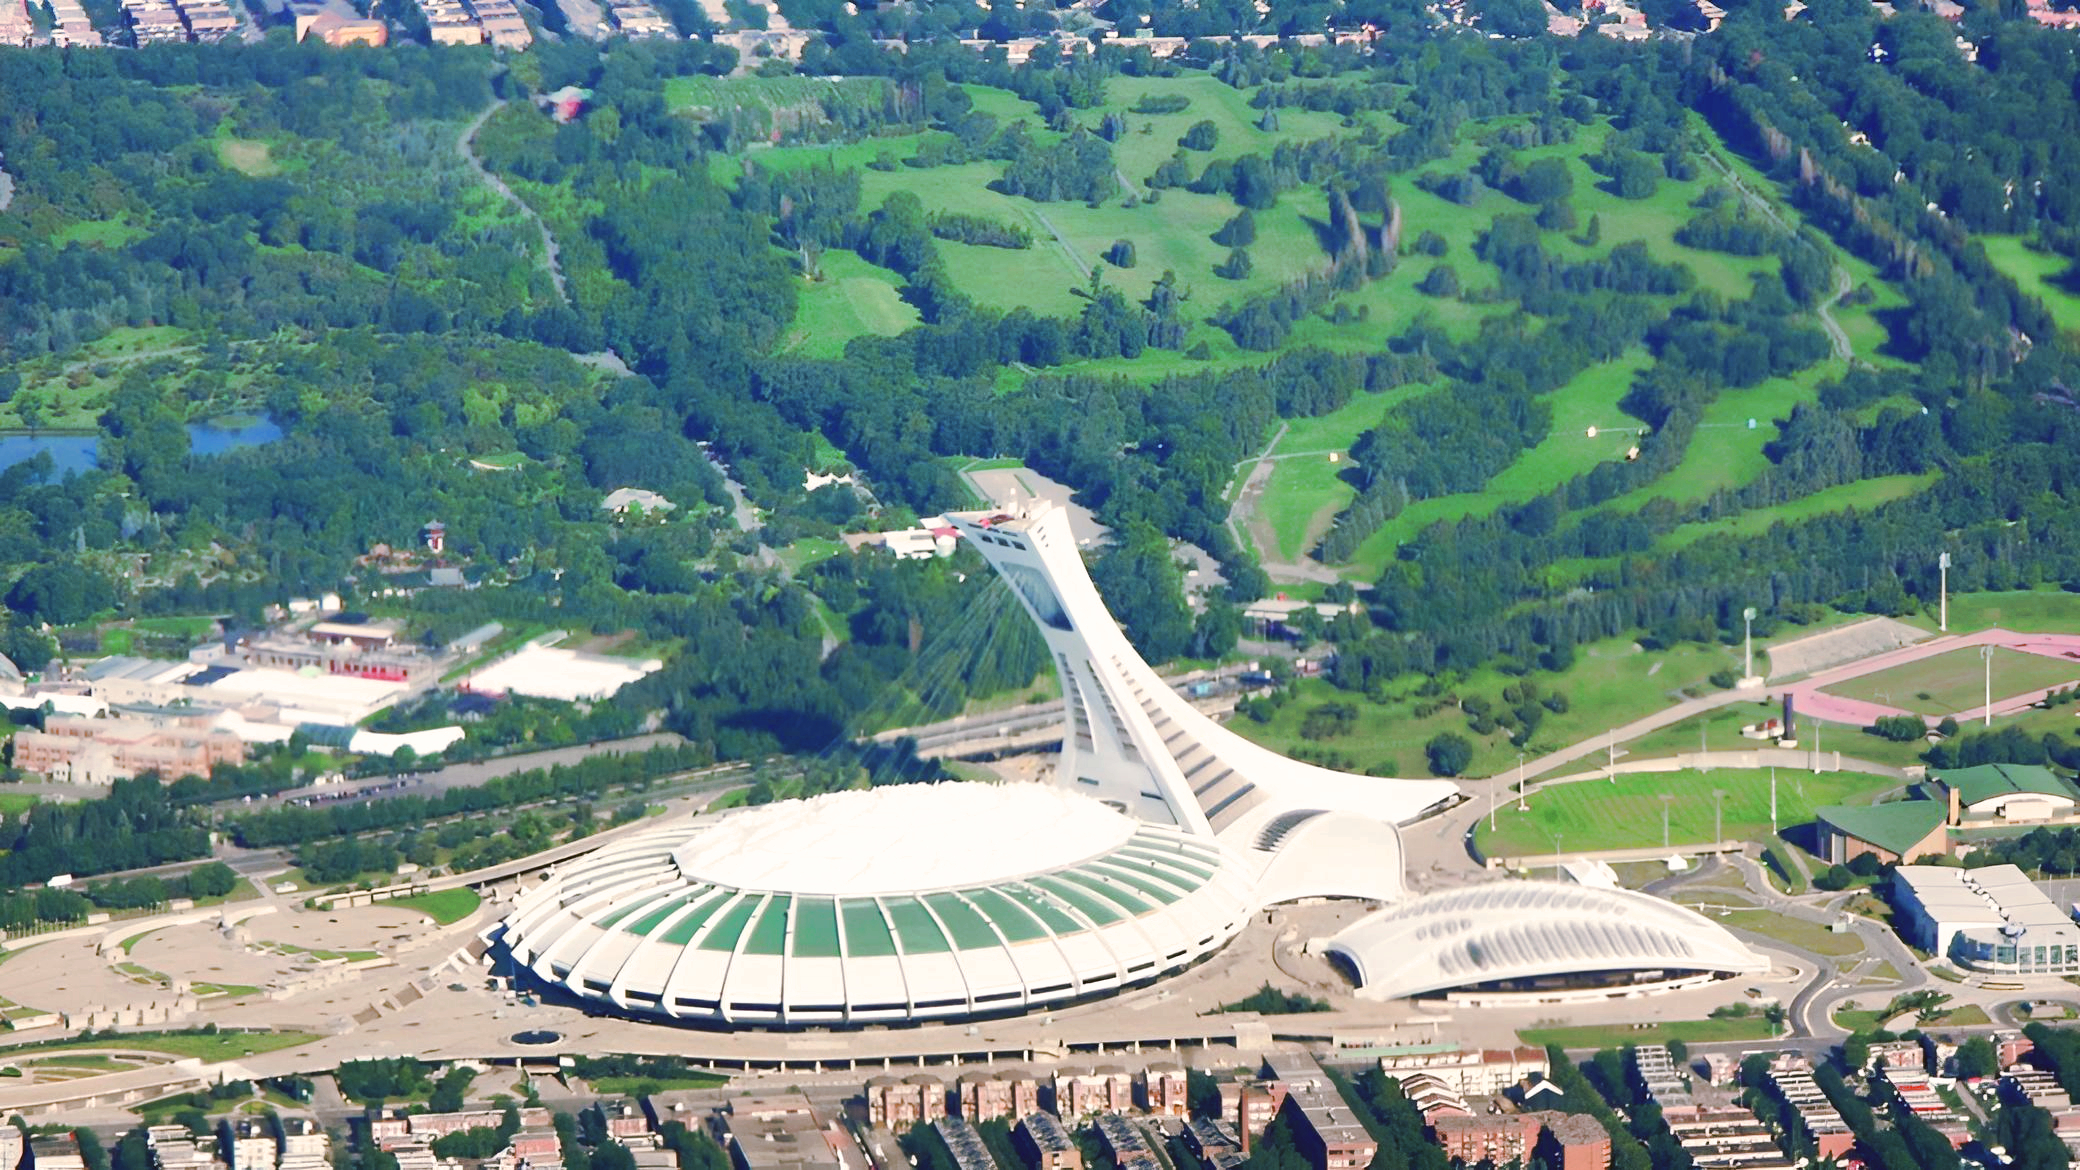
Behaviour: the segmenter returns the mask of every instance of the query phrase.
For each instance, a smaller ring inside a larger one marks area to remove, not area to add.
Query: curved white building
[[[501,943],[536,979],[628,1012],[721,1026],[838,1026],[1017,1012],[1115,992],[1187,966],[1231,940],[1257,905],[1252,871],[1219,842],[1131,819],[1095,801],[1041,785],[942,784],[898,786],[792,801],[631,837],[585,855],[524,896],[504,924]]]
[[[1762,970],[1766,965],[1723,930],[1686,909],[1639,894],[1509,881],[1405,901],[1400,826],[1456,799],[1453,782],[1350,776],[1284,758],[1221,727],[1184,700],[1139,657],[1101,602],[1068,529],[1066,511],[1044,507],[948,518],[1010,584],[1044,637],[1065,692],[1066,726],[1054,785],[906,785],[788,802],[647,832],[599,847],[525,895],[493,935],[508,958],[547,985],[625,1012],[716,1027],[837,1027],[1008,1014],[1105,995],[1180,970],[1227,944],[1261,906],[1312,897],[1352,897],[1390,904],[1332,939],[1311,944],[1349,965],[1366,997],[1615,983],[1627,989]]]
[[[1540,882],[1507,881],[1429,895],[1372,914],[1312,948],[1343,962],[1357,980],[1359,997],[1385,1000],[1452,991],[1468,996],[1523,994],[1564,997],[1568,992],[1657,989],[1724,976],[1765,972],[1769,965],[1724,928],[1684,907],[1634,891]]]

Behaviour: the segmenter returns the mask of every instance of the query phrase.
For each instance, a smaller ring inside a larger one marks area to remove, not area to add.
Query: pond
[[[0,434],[0,469],[31,459],[39,452],[49,452],[59,478],[70,472],[84,472],[94,468],[99,437],[95,434],[43,432],[35,435],[20,433]],[[205,457],[219,455],[238,448],[261,445],[278,440],[284,435],[282,429],[270,418],[248,416],[227,416],[188,424],[187,428],[192,454]]]

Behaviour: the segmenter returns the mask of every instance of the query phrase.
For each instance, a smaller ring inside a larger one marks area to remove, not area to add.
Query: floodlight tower
[[[1951,564],[1951,556],[1947,551],[1939,554],[1939,632],[1947,632],[1947,572]]]
[[[1755,607],[1750,606],[1743,609],[1744,631],[1744,671],[1740,686],[1744,688],[1753,688],[1761,685],[1763,680],[1756,676],[1753,667],[1752,638],[1752,624],[1758,612]]]
[[[1994,655],[1995,646],[1988,644],[1981,647],[1981,655],[1985,665],[1985,703],[1983,725],[1990,728],[1992,715],[1991,700],[1991,665]]]

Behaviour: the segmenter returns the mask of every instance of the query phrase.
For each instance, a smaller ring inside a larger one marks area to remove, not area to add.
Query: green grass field
[[[1429,385],[1413,384],[1385,391],[1360,393],[1339,410],[1320,416],[1289,420],[1286,431],[1271,450],[1275,465],[1254,508],[1259,519],[1254,532],[1258,545],[1275,547],[1280,560],[1293,561],[1311,549],[1327,531],[1336,514],[1355,496],[1355,488],[1343,475],[1354,467],[1345,456],[1360,434],[1377,425],[1391,406],[1434,389]],[[1256,465],[1252,463],[1241,468],[1236,484]]]
[[[1600,1049],[1682,1040],[1686,1043],[1728,1042],[1767,1039],[1775,1034],[1773,1027],[1758,1016],[1745,1018],[1663,1022],[1637,1025],[1625,1024],[1541,1027],[1521,1029],[1517,1033],[1522,1042],[1533,1045],[1558,1045],[1567,1050]]]
[[[1396,775],[1427,775],[1423,747],[1432,736],[1448,730],[1473,741],[1476,751],[1467,775],[1498,775],[1515,767],[1518,753],[1501,730],[1482,737],[1471,732],[1465,712],[1450,705],[1419,719],[1413,712],[1420,699],[1411,692],[1424,680],[1411,676],[1396,680],[1384,702],[1336,689],[1319,680],[1301,680],[1292,699],[1266,724],[1238,717],[1229,728],[1289,756],[1309,745],[1299,731],[1309,709],[1326,702],[1349,703],[1358,710],[1353,732],[1313,745],[1346,754],[1359,770],[1391,764]],[[1651,654],[1636,651],[1629,639],[1614,639],[1581,646],[1575,664],[1562,674],[1536,670],[1528,676],[1545,694],[1562,693],[1569,699],[1567,712],[1547,714],[1527,748],[1534,755],[1580,740],[1667,706],[1673,692],[1696,685],[1732,661],[1724,650],[1688,644]],[[1456,682],[1450,693],[1460,697],[1478,695],[1497,700],[1512,678],[1486,668]]]
[[[430,915],[441,925],[451,924],[475,912],[482,900],[472,889],[460,888],[396,899],[387,904],[415,909]]]
[[[847,341],[862,335],[894,336],[919,323],[918,309],[902,300],[898,290],[900,276],[874,266],[850,251],[832,250],[819,259],[823,280],[804,282],[795,320],[780,350],[818,358],[840,358]]]
[[[689,1073],[684,1075],[669,1077],[609,1076],[587,1082],[601,1094],[631,1096],[646,1095],[653,1092],[710,1089],[728,1084],[730,1078],[718,1075]]]
[[[1849,510],[1865,511],[1915,494],[1935,482],[1936,473],[1921,475],[1905,474],[1879,477],[1838,485],[1783,504],[1753,509],[1725,518],[1679,526],[1656,542],[1656,551],[1672,552],[1709,537],[1746,537],[1764,534],[1777,523],[1790,523]]]
[[[1376,578],[1400,546],[1434,523],[1489,513],[1506,504],[1519,503],[1544,493],[1606,461],[1623,458],[1635,439],[1638,420],[1624,414],[1618,404],[1650,359],[1644,351],[1634,351],[1614,361],[1592,367],[1548,397],[1554,413],[1549,435],[1490,481],[1483,491],[1432,498],[1413,503],[1359,547],[1349,565],[1358,579]],[[1598,429],[1594,438],[1587,433],[1592,426]]]
[[[1757,909],[1711,915],[1720,923],[1792,945],[1811,952],[1838,958],[1862,953],[1865,948],[1861,938],[1853,932],[1836,933],[1819,924],[1769,911]]]
[[[223,137],[216,140],[216,151],[219,161],[226,167],[249,176],[262,177],[278,173],[282,168],[271,156],[271,148],[266,142]]]
[[[1952,593],[1949,605],[1949,632],[1968,632],[1997,627],[2021,633],[2063,633],[2080,632],[2080,595],[2052,587],[2035,591],[2013,591],[1962,594]],[[1903,619],[1931,631],[1937,630],[1938,618],[1932,606],[1929,612]]]
[[[1511,856],[1663,846],[1662,809],[1668,810],[1668,847],[1703,844],[1714,840],[1714,789],[1724,790],[1722,837],[1731,840],[1759,840],[1770,835],[1770,772],[1766,770],[1719,769],[1714,771],[1619,775],[1615,781],[1591,780],[1546,788],[1530,794],[1527,813],[1505,802],[1498,811],[1495,832],[1484,817],[1477,827],[1477,843],[1484,856]],[[1824,805],[1866,803],[1898,782],[1859,773],[1814,774],[1781,768],[1777,772],[1777,825],[1785,828],[1812,822],[1814,809]]]
[[[1982,707],[1985,701],[1986,674],[1979,647],[1960,649],[1826,687],[1829,693],[1878,703],[1922,714],[1939,716]],[[2009,696],[2080,681],[2080,661],[2048,657],[1996,647],[1992,664],[1992,692],[1996,701]]]
[[[2072,261],[2056,254],[2033,249],[2023,237],[2009,235],[1982,234],[1974,236],[1984,247],[1989,261],[2016,282],[2024,293],[2041,299],[2060,330],[2069,332],[2080,328],[2080,297],[2068,289],[2064,282],[2073,267]]]

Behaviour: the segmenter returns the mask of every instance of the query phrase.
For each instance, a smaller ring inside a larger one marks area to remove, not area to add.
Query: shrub
[[[1455,733],[1445,732],[1433,737],[1426,745],[1425,750],[1427,763],[1432,774],[1441,777],[1459,776],[1472,761],[1473,748],[1470,742]]]
[[[1210,151],[1218,145],[1218,128],[1209,120],[1203,120],[1192,125],[1178,141],[1180,146],[1193,151]]]
[[[1417,290],[1425,295],[1441,298],[1456,298],[1462,290],[1459,279],[1451,264],[1440,264],[1432,267],[1417,285]]]

